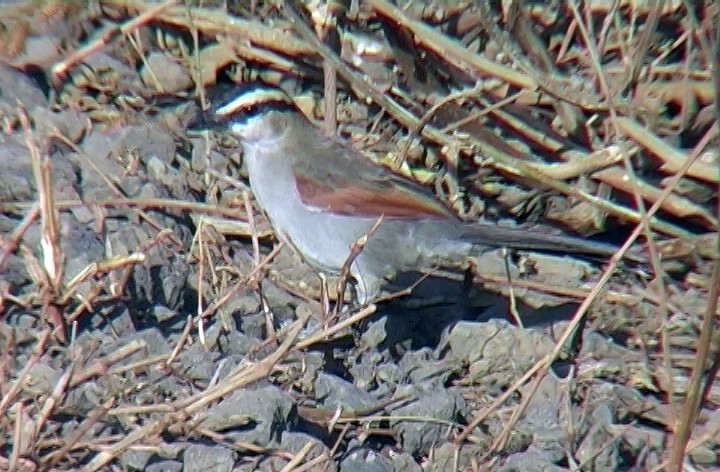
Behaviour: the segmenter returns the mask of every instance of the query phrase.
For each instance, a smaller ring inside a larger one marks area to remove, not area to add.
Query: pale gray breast
[[[287,163],[285,156],[272,155],[267,152],[267,147],[252,144],[245,147],[245,156],[251,186],[256,199],[267,215],[279,239],[298,250],[310,264],[329,272],[339,271],[349,254],[351,246],[344,241],[356,239],[355,234],[362,235],[353,225],[330,215],[311,210],[303,204],[294,182],[291,168]]]
[[[246,144],[244,150],[245,160],[252,189],[256,199],[267,215],[275,229],[287,233],[295,214],[299,211],[299,197],[291,187],[292,177],[289,167],[277,164],[284,158],[267,151],[267,147],[261,144]]]

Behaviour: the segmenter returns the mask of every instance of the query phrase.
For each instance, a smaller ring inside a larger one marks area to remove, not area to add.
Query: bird
[[[270,223],[278,239],[291,247],[309,264],[322,273],[340,275],[358,241],[366,237],[365,244],[349,266],[349,275],[354,283],[356,303],[366,304],[375,299],[387,282],[400,274],[459,264],[485,252],[503,247],[508,248],[610,257],[618,251],[613,245],[553,232],[548,225],[504,226],[488,221],[464,221],[428,189],[414,181],[372,161],[351,145],[337,136],[328,136],[302,113],[290,96],[279,87],[261,82],[247,82],[236,85],[213,99],[209,108],[201,114],[199,127],[228,132],[240,142],[252,192]]]

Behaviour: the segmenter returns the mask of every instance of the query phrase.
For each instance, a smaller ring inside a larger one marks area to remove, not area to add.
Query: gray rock
[[[114,90],[121,91],[135,91],[139,92],[142,88],[141,82],[135,69],[129,66],[126,62],[119,60],[101,50],[91,54],[83,59],[83,63],[92,69],[95,73],[96,77],[101,77],[106,74],[112,76],[113,85],[115,86]],[[79,86],[85,85],[81,81],[76,77],[75,84]]]
[[[303,367],[301,375],[296,382],[299,388],[305,391],[313,391],[314,387],[314,381],[323,369],[325,364],[324,353],[317,351],[303,352],[298,359],[300,363]]]
[[[176,93],[190,87],[193,83],[188,70],[169,54],[161,52],[153,52],[145,59],[145,64],[141,70],[140,74],[143,81],[149,90],[159,93]]]
[[[395,472],[423,472],[423,469],[417,462],[413,457],[413,456],[406,452],[400,451],[399,453],[393,454],[390,458],[392,461]]]
[[[444,472],[454,470],[473,470],[473,464],[478,458],[486,454],[492,439],[485,445],[479,445],[469,444],[463,445],[460,449],[451,442],[447,442],[434,449],[432,455],[422,469],[428,472]]]
[[[182,351],[177,357],[178,371],[188,378],[196,381],[207,382],[213,377],[217,367],[216,361],[218,358],[218,353],[209,351],[201,345],[197,343]]]
[[[567,472],[567,468],[556,465],[542,452],[533,448],[526,451],[514,454],[508,457],[504,464],[498,470],[502,472]],[[597,469],[600,470],[618,470],[616,469]]]
[[[529,385],[524,386],[521,392],[523,397],[532,395],[525,413],[517,425],[516,430],[520,433],[531,437],[532,446],[545,457],[547,462],[554,463],[563,459],[570,445],[566,436],[566,431],[570,430],[571,425],[566,416],[567,405],[566,390],[554,375],[549,374],[544,376],[540,383],[534,391],[529,391],[533,387]]]
[[[456,324],[447,336],[446,342],[450,355],[463,365],[469,364],[469,381],[482,380],[483,385],[505,387],[525,372],[544,356],[550,353],[554,347],[554,341],[547,335],[536,331],[516,327],[503,320],[492,320],[485,323],[461,322]]]
[[[372,408],[377,402],[371,395],[352,384],[336,376],[321,372],[320,371],[315,382],[315,398],[321,401],[325,407],[332,409],[340,408],[344,410],[349,410],[353,412],[361,412]]]
[[[0,323],[0,346],[5,346],[9,339],[13,338],[16,343],[21,344],[30,343],[36,341],[39,321],[38,317],[30,314],[29,313],[10,313],[6,315],[3,323]],[[26,359],[25,353],[19,353],[14,360],[18,365],[25,365]]]
[[[266,447],[274,442],[279,442],[281,432],[286,431],[293,405],[292,399],[284,392],[272,384],[254,389],[246,389],[238,390],[218,404],[210,408],[202,426],[213,431],[222,431],[229,438],[240,441],[253,443],[262,447]]]
[[[421,452],[425,452],[431,448],[447,440],[450,429],[444,422],[456,422],[465,408],[465,402],[459,393],[454,390],[436,387],[428,392],[423,392],[416,388],[412,390],[420,397],[416,401],[392,410],[392,416],[417,417],[418,421],[391,421],[391,425],[399,431],[401,445],[405,451],[413,455]],[[427,421],[431,419],[436,421]]]
[[[144,471],[153,454],[151,451],[128,449],[120,456],[120,462],[124,469],[130,471]]]
[[[22,104],[26,110],[32,110],[36,107],[47,107],[47,99],[35,82],[25,74],[11,67],[0,63],[0,113],[6,116],[15,116],[18,102]]]
[[[145,468],[145,472],[180,472],[183,468],[183,463],[177,461],[169,460],[164,460],[156,462],[150,464]]]
[[[104,307],[97,309],[89,320],[88,331],[81,331],[76,341],[81,341],[86,353],[96,355],[97,345],[101,346],[97,356],[111,354],[131,342],[136,341],[138,334],[129,308],[123,304],[119,305]],[[148,333],[144,334],[145,347],[131,356],[129,362],[137,361],[147,356],[148,345],[157,339],[161,343],[158,347],[162,346],[167,341],[158,333]]]
[[[370,389],[378,380],[377,376],[380,369],[385,367],[389,361],[388,355],[371,349],[371,350],[361,352],[359,356],[350,355],[348,358],[350,365],[348,369],[353,379],[354,384],[361,389]],[[400,380],[399,377],[394,377],[389,372],[387,376],[391,377],[389,381],[394,384]]]
[[[376,452],[370,449],[363,448],[352,451],[340,462],[340,472],[394,472],[395,468],[392,461],[383,455]]]
[[[14,253],[10,253],[3,263],[2,267],[0,267],[0,277],[4,282],[8,284],[9,288],[18,287],[30,283],[31,279],[25,260],[20,256]],[[6,237],[10,235],[20,222],[20,220],[6,217],[5,215],[0,215],[0,233]],[[0,186],[3,184],[0,181]]]
[[[286,451],[292,454],[297,454],[304,448],[307,443],[312,443],[313,447],[305,457],[304,462],[310,461],[318,457],[323,454],[327,454],[328,460],[323,463],[322,470],[329,472],[333,472],[338,469],[336,465],[329,457],[329,448],[321,441],[315,437],[303,432],[283,432],[279,446],[280,450]]]
[[[261,312],[256,314],[246,315],[237,318],[239,321],[239,330],[249,337],[259,339],[264,339],[266,325],[265,314]]]
[[[78,110],[72,109],[66,109],[57,111],[50,109],[45,106],[38,106],[32,112],[32,118],[35,123],[35,128],[37,132],[45,134],[56,131],[76,144],[81,138],[87,127],[87,122],[89,118],[86,114]]]
[[[163,400],[170,401],[180,398],[186,398],[195,393],[186,380],[176,376],[167,376],[159,378],[162,374],[153,372],[154,369],[148,372],[147,381],[152,383],[152,387],[143,389],[136,394],[135,398],[136,404],[152,404]]]
[[[80,224],[72,215],[64,214],[60,217],[61,229],[61,248],[65,258],[65,264],[64,283],[68,283],[95,263],[103,261],[105,257],[105,247],[99,236],[92,227]],[[97,284],[95,280],[91,277],[77,286],[78,293],[84,296],[88,295]]]
[[[154,158],[169,164],[175,156],[175,142],[172,135],[156,126],[140,125],[133,125],[107,131],[103,130],[95,130],[83,140],[82,148],[87,156],[108,175],[113,175],[121,178],[119,183],[129,196],[134,196],[139,192],[140,186],[127,186],[131,180],[126,171],[122,164],[121,156],[135,155],[143,162],[149,162]],[[89,166],[81,166],[83,184],[86,196],[101,199],[106,198],[107,187],[102,178]]]
[[[155,297],[155,301],[172,309],[177,309],[182,306],[184,290],[187,284],[187,278],[190,272],[187,262],[182,257],[173,257],[166,261],[166,263],[160,266],[158,273],[160,284],[159,296]]]
[[[377,369],[375,373],[378,384],[382,385],[387,388],[392,389],[397,384],[401,382],[403,378],[403,371],[396,363],[388,362],[377,366]]]
[[[362,334],[359,343],[359,349],[364,350],[377,348],[382,343],[386,340],[387,336],[386,328],[387,322],[387,317],[383,317],[375,321],[368,323],[367,327]]]
[[[588,406],[586,413],[589,417],[585,425],[587,428],[576,446],[574,457],[580,463],[585,464],[595,470],[616,470],[621,460],[619,447],[620,443],[613,439],[612,425],[614,421],[612,410],[616,407],[617,400],[611,400],[604,403],[597,403],[593,401],[586,402]],[[643,448],[648,448],[648,434],[639,445]],[[627,445],[631,445],[635,441],[627,440]]]
[[[235,453],[231,450],[221,446],[208,446],[195,444],[188,447],[183,454],[183,467],[184,472],[232,472],[235,461]]]
[[[439,386],[444,385],[446,381],[456,368],[458,363],[447,360],[437,360],[432,350],[428,348],[424,348],[417,351],[413,350],[406,352],[398,364],[401,374],[402,380],[409,380],[411,384],[427,383],[429,380]]]
[[[228,333],[223,333],[217,337],[217,346],[224,354],[231,355],[246,355],[250,352],[258,349],[261,343],[258,339],[246,335],[237,331],[233,331]]]
[[[96,382],[90,381],[85,381],[76,387],[68,391],[64,401],[56,410],[57,413],[71,415],[86,416],[102,404],[106,400],[102,397],[106,393],[98,386]]]
[[[157,323],[163,323],[167,321],[174,320],[180,318],[179,314],[175,311],[163,305],[159,305],[155,304],[149,311],[149,312],[155,319]]]
[[[166,245],[156,244],[143,252],[145,259],[143,263],[134,266],[133,273],[133,282],[129,287],[130,296],[134,297],[133,302],[140,304],[146,303],[150,305],[160,304],[172,309],[178,309],[184,301],[183,296],[183,290],[187,284],[189,269],[183,255]],[[134,253],[145,246],[158,235],[156,231],[148,225],[136,224],[128,224],[125,220],[118,219],[107,219],[108,233],[107,240],[115,255],[122,256]],[[153,219],[159,224],[173,229],[174,236],[180,240],[189,241],[190,235],[186,227],[179,226],[169,218],[153,213]]]
[[[145,350],[134,354],[120,362],[131,363],[136,362],[146,358],[168,353],[173,349],[163,334],[157,327],[154,327],[127,334],[113,343],[107,343],[103,346],[103,350],[106,354],[113,353],[120,347],[127,345],[130,341],[142,340],[145,344]]]
[[[60,376],[60,372],[42,361],[33,365],[30,369],[27,376],[24,380],[24,389],[37,396],[46,395],[52,392]]]
[[[36,65],[38,66],[49,67],[62,59],[64,49],[61,38],[43,30],[42,34],[30,36],[23,41],[23,51],[17,56],[9,62],[14,66],[22,68]]]
[[[230,315],[244,316],[249,314],[258,313],[261,309],[259,297],[253,293],[242,294],[232,297],[221,309]]]
[[[34,199],[35,187],[30,154],[25,145],[21,142],[19,137],[11,137],[5,138],[0,143],[0,155],[2,155],[2,161],[3,167],[0,173],[0,201],[4,202],[21,201],[26,201]]]
[[[176,182],[180,180],[182,176],[179,171],[167,164],[165,160],[160,158],[157,156],[152,156],[146,164],[148,175],[149,178],[154,181],[158,181],[168,187],[175,187]]]
[[[213,169],[223,174],[230,174],[230,167],[231,161],[217,150],[213,148],[208,150],[207,142],[205,138],[190,139],[192,143],[191,166],[195,172],[203,173],[209,168]]]

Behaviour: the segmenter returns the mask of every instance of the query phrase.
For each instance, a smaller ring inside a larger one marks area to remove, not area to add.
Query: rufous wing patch
[[[419,194],[401,185],[394,185],[389,181],[378,181],[353,183],[349,182],[320,183],[300,174],[295,174],[297,190],[303,203],[320,211],[326,211],[340,215],[374,218],[380,217],[401,219],[424,218],[457,218],[452,212],[441,203],[429,195]]]

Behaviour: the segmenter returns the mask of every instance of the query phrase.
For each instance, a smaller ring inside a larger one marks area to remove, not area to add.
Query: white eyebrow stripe
[[[291,104],[292,100],[283,92],[279,90],[269,89],[259,89],[240,95],[228,103],[216,109],[215,114],[223,116],[231,115],[239,110],[249,109],[258,104],[279,101]]]

